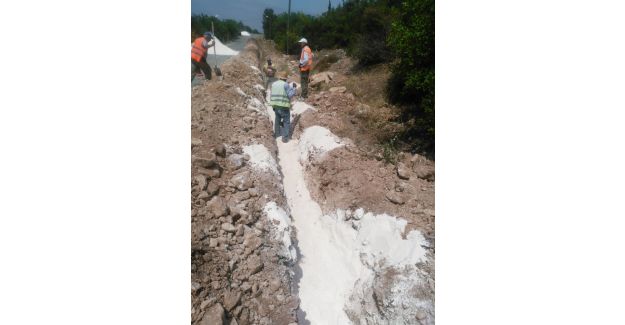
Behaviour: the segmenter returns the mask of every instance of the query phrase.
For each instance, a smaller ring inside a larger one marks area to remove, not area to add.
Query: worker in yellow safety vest
[[[294,83],[291,85],[286,81],[288,76],[287,71],[282,71],[277,74],[279,79],[271,84],[271,88],[270,105],[272,106],[275,113],[274,134],[275,138],[282,136],[282,142],[287,143],[290,138],[290,116],[291,100],[295,93],[296,84]]]
[[[309,77],[313,62],[313,55],[306,38],[301,38],[298,43],[299,43],[302,49],[299,62],[299,66],[301,79],[301,98],[308,98],[308,89]]]
[[[191,56],[191,81],[193,81],[196,73],[199,68],[202,71],[206,79],[210,81],[212,72],[210,66],[206,61],[207,55],[207,51],[210,47],[214,46],[214,41],[211,32],[206,32],[200,37],[196,38],[192,45]]]

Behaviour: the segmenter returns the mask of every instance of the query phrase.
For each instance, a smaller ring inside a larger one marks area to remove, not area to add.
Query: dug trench
[[[205,83],[192,89],[192,324],[434,324],[434,280],[433,197],[427,190],[433,191],[433,179],[421,172],[425,163],[420,156],[406,155],[398,166],[388,166],[364,153],[349,138],[336,136],[343,133],[334,126],[313,123],[322,121],[327,109],[299,101],[294,102],[292,113],[295,121],[293,139],[287,144],[273,138],[273,112],[266,99],[269,95],[265,88],[259,65],[267,54],[278,64],[289,67],[288,58],[277,54],[270,44],[251,38],[243,52],[222,64],[224,80]]]

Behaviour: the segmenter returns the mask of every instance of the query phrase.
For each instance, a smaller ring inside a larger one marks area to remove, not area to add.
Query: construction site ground
[[[390,128],[398,127],[392,118],[392,108],[381,99],[381,94],[364,96],[355,89],[357,80],[368,80],[367,72],[354,72],[354,62],[340,50],[320,53],[315,58],[332,55],[337,58],[311,74],[332,75],[311,86],[308,99],[296,101],[293,111],[293,139],[285,144],[273,137],[273,115],[267,103],[266,79],[261,71],[263,62],[270,56],[278,69],[289,70],[289,82],[300,82],[295,58],[278,53],[272,43],[259,39],[250,39],[244,50],[220,66],[224,79],[214,78],[192,88],[192,173],[191,177],[192,213],[191,220],[192,242],[192,324],[434,324],[434,255],[435,249],[434,162],[421,155],[404,152],[394,153],[393,160],[386,159],[380,135]],[[321,277],[337,280],[335,287],[325,287]]]

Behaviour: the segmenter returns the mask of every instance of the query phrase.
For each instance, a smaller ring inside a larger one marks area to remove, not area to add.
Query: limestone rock
[[[346,87],[342,86],[338,87],[333,87],[328,90],[331,92],[337,92],[344,93],[347,89]]]
[[[207,179],[205,175],[198,175],[194,177],[195,182],[196,182],[200,189],[200,191],[206,189],[207,183]]]
[[[205,154],[205,157],[192,157],[192,162],[196,164],[197,166],[205,168],[213,168],[218,167],[218,165],[216,159],[216,155],[212,153],[209,153]]]
[[[201,167],[198,168],[198,173],[209,176],[211,179],[215,178],[219,178],[221,175],[221,171],[217,168],[208,169]]]
[[[223,223],[220,228],[227,232],[233,233],[237,230],[236,229],[233,224],[227,223]]]
[[[241,191],[244,191],[252,187],[253,183],[250,171],[245,171],[245,172],[238,174],[231,179],[231,181],[234,187]]]
[[[405,203],[405,200],[401,194],[395,191],[390,191],[386,193],[386,198],[393,203],[398,204],[400,205]]]
[[[404,163],[400,162],[397,165],[397,172],[398,176],[402,179],[408,180],[410,177],[410,171],[406,165]]]
[[[226,148],[224,144],[220,144],[215,147],[215,152],[218,156],[223,157],[227,156],[226,155]]]
[[[191,146],[192,148],[198,146],[200,146],[202,144],[202,140],[196,138],[192,138],[191,142]]]
[[[199,324],[202,325],[224,325],[225,316],[225,312],[221,304],[217,303],[207,310]]]
[[[227,157],[227,164],[228,168],[232,170],[236,170],[240,168],[245,164],[245,160],[243,156],[244,155],[237,154],[233,154]]]
[[[224,306],[228,312],[229,311],[230,311],[240,303],[241,297],[241,292],[237,291],[229,291],[224,294]]]
[[[206,191],[209,195],[211,197],[217,194],[218,194],[220,186],[215,182],[212,182],[207,186]]]
[[[264,265],[259,256],[253,255],[247,260],[247,264],[250,276],[255,274],[262,270],[262,269]]]
[[[413,167],[413,171],[414,171],[418,178],[424,179],[430,181],[434,181],[435,172],[434,168],[430,166],[418,165],[414,165]]]
[[[229,210],[226,204],[221,197],[213,197],[207,204],[207,208],[214,216],[219,217],[227,215],[229,212]]]

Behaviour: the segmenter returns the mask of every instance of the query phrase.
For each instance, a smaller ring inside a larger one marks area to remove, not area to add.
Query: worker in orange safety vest
[[[313,62],[313,55],[306,38],[301,38],[298,42],[302,49],[299,62],[300,75],[301,79],[301,98],[308,98],[308,89],[309,77]]]
[[[191,81],[193,81],[197,71],[199,68],[203,73],[208,81],[211,79],[212,72],[210,66],[206,61],[207,55],[207,51],[210,47],[214,46],[214,41],[211,32],[205,32],[202,37],[198,37],[193,43],[191,53]]]

